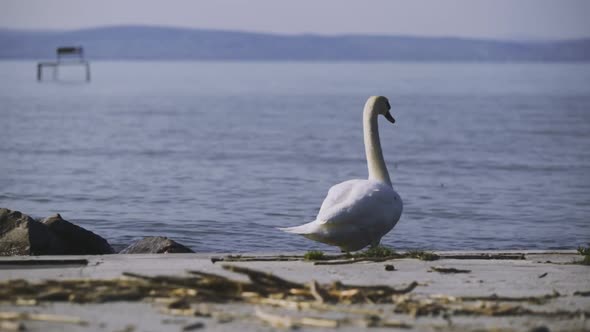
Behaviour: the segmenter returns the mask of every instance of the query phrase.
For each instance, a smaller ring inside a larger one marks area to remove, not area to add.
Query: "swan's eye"
[[[389,111],[391,108],[391,107],[390,103],[386,100],[386,106]]]

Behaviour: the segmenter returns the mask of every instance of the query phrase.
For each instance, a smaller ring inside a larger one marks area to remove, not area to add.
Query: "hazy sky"
[[[0,0],[0,27],[35,29],[69,29],[107,25],[144,24],[294,34],[306,33],[327,34],[399,34],[410,35],[480,37],[495,38],[567,38],[590,37],[590,0],[415,0],[409,1],[387,0],[293,0],[289,1],[273,0],[99,0],[92,1],[73,0]]]

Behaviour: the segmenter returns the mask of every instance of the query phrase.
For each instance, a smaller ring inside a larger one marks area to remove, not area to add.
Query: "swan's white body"
[[[369,172],[369,180],[360,179],[346,181],[331,187],[325,199],[315,220],[300,226],[281,229],[287,232],[299,234],[316,241],[340,247],[343,251],[354,251],[359,250],[369,245],[374,246],[378,245],[382,237],[393,228],[401,216],[403,205],[401,198],[393,189],[383,157],[378,132],[377,118],[379,114],[385,115],[390,121],[394,120],[389,113],[389,103],[385,97],[370,97],[366,103],[363,114],[363,126],[365,147]]]

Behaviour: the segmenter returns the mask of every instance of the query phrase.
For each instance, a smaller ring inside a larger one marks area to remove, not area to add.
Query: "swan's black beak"
[[[387,111],[384,116],[385,116],[386,119],[392,123],[395,123],[395,120],[389,111]]]

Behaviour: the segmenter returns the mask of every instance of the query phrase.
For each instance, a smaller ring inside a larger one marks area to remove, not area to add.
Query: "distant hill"
[[[337,36],[299,35],[294,36],[224,31],[142,26],[120,26],[64,31],[33,31],[0,29],[0,59],[49,59],[55,57],[55,48],[59,46],[82,45],[89,59],[196,60],[283,60],[306,61],[487,61],[499,62],[520,61],[590,61],[590,39],[555,41],[506,41],[456,38],[432,38],[392,36],[345,35]]]

